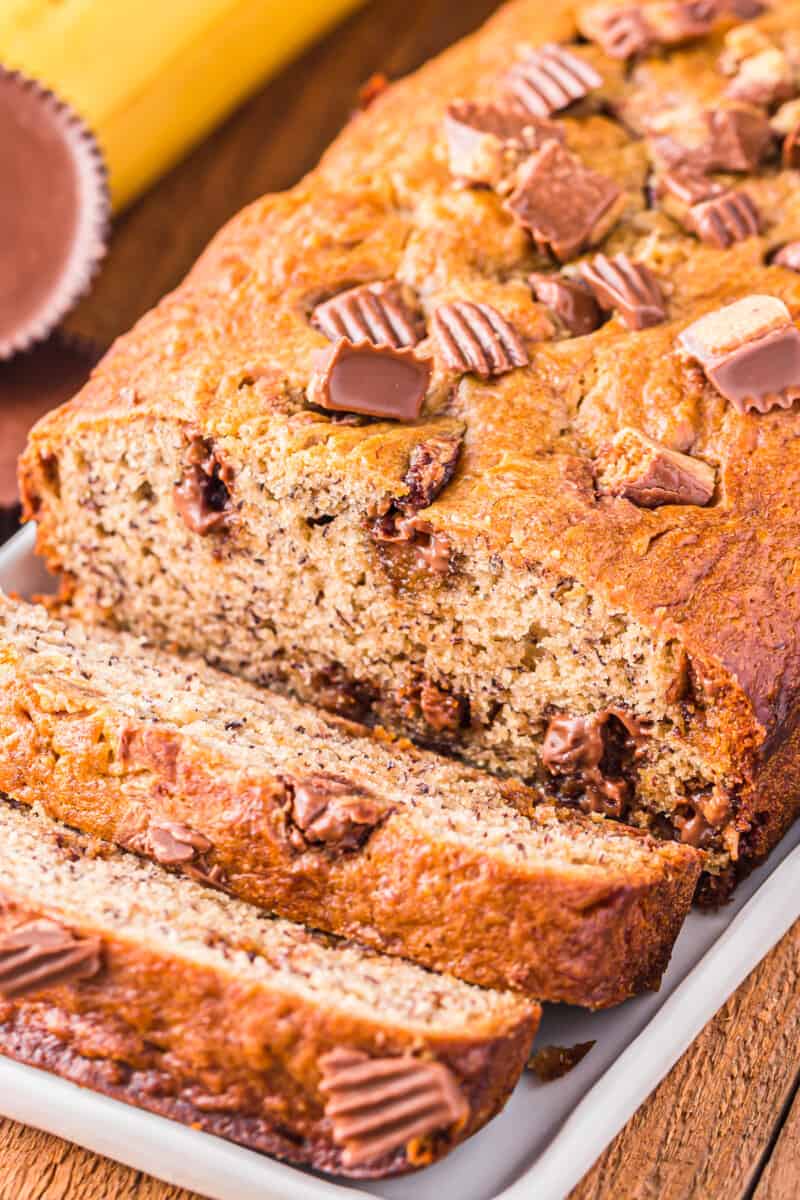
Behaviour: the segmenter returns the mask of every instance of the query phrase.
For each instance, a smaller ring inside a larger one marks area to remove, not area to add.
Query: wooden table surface
[[[72,330],[107,344],[179,281],[215,230],[244,204],[263,193],[287,187],[309,168],[348,117],[360,85],[374,72],[401,75],[483,20],[497,5],[490,0],[375,0],[261,91],[117,223],[110,256],[92,293],[68,324]],[[800,931],[799,923],[740,988],[572,1194],[571,1200],[794,1200],[800,1197]],[[189,1194],[36,1131],[0,1119],[0,1200],[198,1200]]]

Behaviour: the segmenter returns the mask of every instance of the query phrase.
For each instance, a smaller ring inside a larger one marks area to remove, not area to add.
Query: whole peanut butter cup
[[[101,152],[90,130],[67,105],[32,79],[0,67],[0,236],[0,359],[6,359],[46,338],[86,291],[106,250],[110,209],[106,171]]]

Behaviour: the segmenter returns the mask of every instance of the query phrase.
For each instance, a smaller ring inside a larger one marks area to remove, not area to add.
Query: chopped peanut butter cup
[[[442,1063],[421,1060],[411,1056],[373,1058],[357,1051],[341,1049],[332,1051],[321,1058],[322,1079],[320,1090],[326,1098],[325,1113],[332,1123],[334,1141],[343,1148],[343,1161],[348,1167],[379,1159],[414,1140],[436,1131],[461,1126],[469,1116],[469,1106],[449,1068]]]
[[[655,47],[672,45],[703,36],[713,31],[727,18],[749,19],[759,14],[763,6],[752,0],[655,0],[651,3],[621,6],[611,3],[602,3],[589,7],[580,14],[579,24],[582,32],[612,57],[625,58],[645,53]]]
[[[0,291],[0,360],[45,339],[86,290],[106,250],[110,206],[104,162],[94,137],[72,110],[36,82],[0,67],[0,160],[4,171],[0,193],[0,257],[3,263],[4,286]]]
[[[526,157],[550,139],[564,141],[564,131],[557,123],[534,116],[518,104],[481,103],[459,100],[450,105],[445,116],[445,132],[447,138],[451,173],[465,182],[500,188]]]
[[[101,942],[97,937],[82,938],[54,921],[42,919],[25,923],[0,937],[0,997],[12,999],[70,982],[94,977],[101,969]]]
[[[774,263],[785,268],[796,272],[800,272],[800,241],[796,241],[785,244],[778,252],[773,259]]]
[[[625,428],[617,433],[595,462],[598,494],[624,498],[642,508],[654,508],[667,504],[689,504],[704,506],[711,500],[715,489],[715,470],[703,461],[670,449],[632,428]]]
[[[341,337],[330,349],[314,353],[314,372],[308,391],[308,400],[326,410],[367,415],[391,420],[413,420],[419,415],[431,377],[430,361],[418,358],[411,350],[399,350],[387,345],[376,346],[369,342],[353,343]]]
[[[457,302],[441,306],[434,315],[433,330],[444,361],[450,369],[461,372],[473,372],[484,378],[500,375],[528,364],[529,358],[523,342],[511,323],[490,305],[465,302]]]
[[[514,217],[531,235],[541,251],[550,251],[562,261],[572,258],[587,247],[600,241],[617,220],[625,203],[625,196],[613,180],[586,167],[579,158],[554,141],[550,141],[521,169],[515,189],[507,203],[508,209]]]
[[[747,193],[742,191],[728,191],[721,195],[707,199],[695,204],[690,208],[686,221],[687,226],[703,241],[720,249],[727,249],[735,243],[760,234],[761,218],[755,203]]]
[[[600,308],[588,287],[580,281],[557,275],[533,274],[528,278],[535,298],[549,309],[568,333],[573,336],[581,336],[591,333],[601,325],[603,320]]]
[[[701,318],[679,334],[679,342],[686,355],[699,363],[711,383],[741,413],[754,409],[763,413],[775,407],[788,408],[800,395],[800,332],[793,323],[788,309],[782,300],[773,296],[751,295]]]
[[[582,267],[582,274],[601,308],[609,311],[616,310],[624,323],[630,329],[640,330],[663,322],[666,317],[666,309],[660,287],[652,272],[643,264],[635,262],[623,253],[611,259],[599,254],[591,263],[585,263]]]
[[[626,7],[611,7],[607,5],[600,5],[586,12],[583,22],[589,36],[612,58],[625,59],[642,54],[650,48],[654,39],[654,32],[647,20],[641,5]]]
[[[408,293],[395,279],[356,287],[340,293],[316,307],[312,315],[312,323],[332,342],[344,337],[351,342],[369,341],[376,345],[387,345],[397,349],[415,346],[425,335],[424,321]]]
[[[577,102],[602,85],[602,78],[591,65],[564,47],[553,43],[548,43],[524,56],[510,71],[505,81],[508,90],[523,107],[534,116],[547,118]]]

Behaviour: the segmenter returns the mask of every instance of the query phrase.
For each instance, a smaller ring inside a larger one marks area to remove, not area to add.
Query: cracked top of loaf
[[[800,684],[798,518],[800,412],[795,401],[793,322],[800,314],[800,275],[792,267],[792,243],[800,237],[800,190],[794,142],[800,124],[800,3],[711,0],[707,3],[586,4],[519,0],[504,7],[483,31],[380,95],[354,118],[315,171],[290,192],[257,201],[221,231],[182,285],[115,345],[77,399],[38,426],[33,447],[65,437],[76,423],[125,423],[136,412],[170,418],[207,437],[246,445],[251,456],[279,438],[288,472],[331,477],[376,500],[403,495],[410,452],[439,429],[464,435],[458,470],[424,514],[462,550],[475,541],[511,565],[541,564],[606,596],[653,628],[676,634],[711,673],[718,665],[738,681],[767,736],[784,725]],[[319,305],[366,284],[378,284],[378,320],[389,318],[396,351],[430,363],[419,418],[389,420],[336,410],[323,360],[349,312]],[[771,377],[751,345],[772,336],[790,365]],[[694,329],[700,318],[755,296],[746,310]],[[564,295],[583,305],[577,323]]]

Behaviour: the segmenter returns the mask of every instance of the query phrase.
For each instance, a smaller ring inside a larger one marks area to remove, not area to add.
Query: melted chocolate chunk
[[[653,508],[667,504],[689,504],[701,506],[708,504],[714,494],[716,478],[714,469],[704,462],[661,445],[633,428],[626,428],[615,435],[610,444],[595,462],[598,494],[624,498],[640,507]]]
[[[694,800],[686,804],[684,811],[678,811],[674,817],[674,825],[681,842],[699,849],[706,849],[712,844],[720,831],[710,824],[703,812],[699,802]]]
[[[470,714],[469,703],[466,697],[460,696],[430,679],[425,675],[399,688],[394,696],[406,719],[410,721],[422,721],[437,733],[453,732],[468,726]]]
[[[314,695],[314,701],[321,707],[328,709],[352,720],[363,721],[369,716],[376,695],[370,686],[351,677],[342,664],[334,662],[311,673],[309,685]]]
[[[102,941],[96,937],[80,937],[53,920],[41,919],[26,923],[0,936],[0,998],[13,999],[46,989],[94,977],[101,969]]]
[[[231,496],[234,472],[218,458],[210,440],[197,436],[192,439],[188,450],[182,475],[173,492],[174,504],[190,532],[205,536],[215,531],[224,530],[229,525],[233,510]]]
[[[548,42],[523,58],[509,71],[505,81],[509,91],[526,111],[537,117],[547,118],[584,98],[592,91],[602,86],[602,77],[585,61],[562,46]]]
[[[679,343],[686,355],[700,364],[710,382],[741,413],[754,409],[762,413],[776,407],[788,408],[800,395],[800,335],[785,304],[777,297],[752,295],[708,314],[692,324],[679,335]]]
[[[340,293],[316,307],[312,315],[312,322],[332,343],[343,337],[352,343],[369,342],[377,346],[386,345],[397,349],[413,347],[425,336],[425,326],[418,309],[412,302],[408,289],[404,289],[397,281],[392,280],[355,287]]]
[[[410,454],[408,468],[403,480],[408,488],[407,494],[393,502],[404,514],[411,515],[431,504],[453,477],[459,460],[463,438],[459,432],[444,432],[429,437],[415,445]]]
[[[512,324],[490,305],[467,302],[456,302],[438,307],[433,318],[433,330],[444,361],[449,368],[462,373],[473,372],[485,379],[528,365],[529,359],[524,344]]]
[[[150,822],[147,834],[149,853],[162,865],[181,865],[191,862],[200,854],[207,853],[213,849],[213,844],[205,837],[182,822],[165,820]]]
[[[290,836],[293,843],[300,851],[315,845],[342,852],[360,849],[373,831],[392,811],[391,806],[354,782],[337,776],[316,774],[303,779],[287,780],[287,790],[289,794],[289,815],[293,828]]]
[[[521,169],[515,189],[507,203],[507,207],[518,223],[530,233],[539,248],[545,252],[552,252],[561,262],[573,257],[586,247],[599,241],[616,221],[624,203],[624,195],[614,181],[584,166],[580,159],[555,142],[549,142]]]
[[[557,123],[534,116],[517,105],[459,100],[449,106],[445,119],[451,174],[465,182],[499,188],[525,157],[552,138],[563,142],[564,132]]]
[[[319,1059],[322,1076],[319,1090],[325,1098],[325,1114],[331,1124],[334,1142],[343,1149],[342,1162],[349,1168],[378,1161],[416,1140],[436,1131],[462,1127],[469,1115],[469,1106],[451,1070],[441,1063],[420,1060],[411,1056],[371,1058],[365,1053],[342,1048],[330,1051]]]
[[[602,323],[603,318],[599,307],[589,289],[581,282],[558,275],[531,274],[528,279],[535,297],[539,302],[547,306],[562,326],[573,336],[583,336],[596,330]]]
[[[542,761],[549,772],[560,779],[559,797],[566,802],[575,801],[584,812],[600,813],[619,819],[625,815],[632,788],[636,764],[644,753],[645,734],[641,723],[623,709],[612,708],[584,717],[555,716],[549,723],[542,749]]]
[[[420,359],[411,350],[397,350],[389,346],[374,346],[368,342],[354,344],[343,337],[327,350],[314,353],[314,374],[308,390],[309,401],[327,410],[350,413],[358,413],[385,419],[412,420],[418,417],[430,382],[431,366],[427,360]]]
[[[600,254],[590,263],[582,264],[582,274],[601,308],[618,312],[625,325],[630,329],[643,329],[663,322],[666,318],[666,310],[659,284],[650,270],[643,264],[635,262],[624,254],[619,254],[612,259]]]
[[[702,201],[690,207],[686,225],[703,241],[722,249],[727,249],[735,243],[760,234],[760,214],[754,202],[745,191],[729,191],[719,196]]]
[[[452,550],[450,541],[446,534],[434,530],[432,524],[415,514],[404,516],[391,510],[377,518],[371,526],[371,534],[375,541],[387,544],[391,547],[406,548],[412,553],[411,570],[418,572],[445,575],[450,571]],[[401,565],[388,562],[387,566],[392,570]]]

